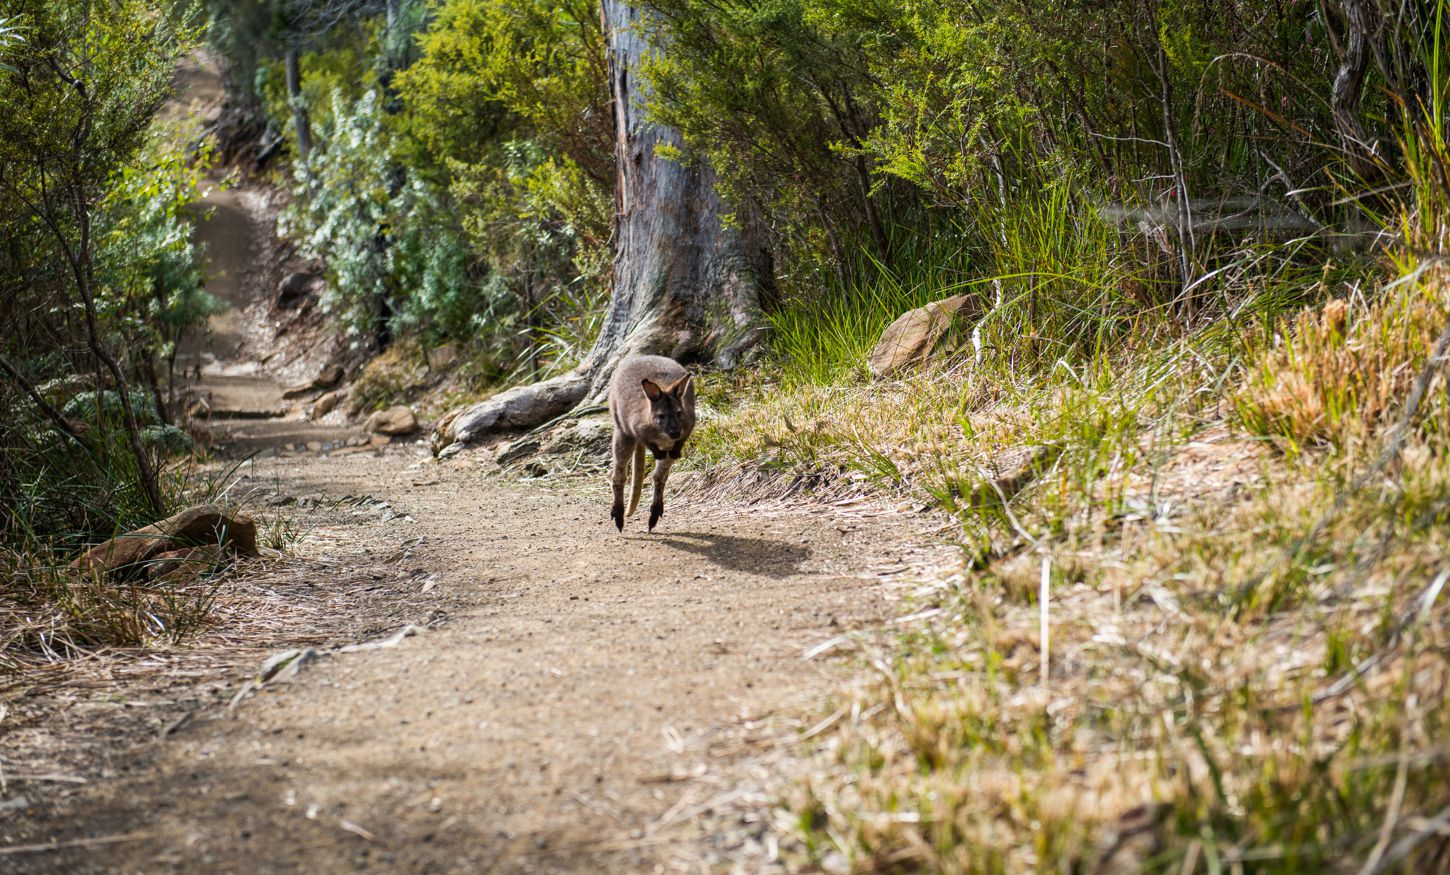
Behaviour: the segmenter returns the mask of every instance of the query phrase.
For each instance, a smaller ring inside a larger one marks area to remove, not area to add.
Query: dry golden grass
[[[1443,267],[1426,270],[1373,303],[1333,299],[1321,308],[1306,310],[1293,320],[1273,346],[1261,352],[1248,367],[1244,384],[1234,400],[1238,421],[1248,431],[1277,438],[1287,447],[1326,443],[1342,446],[1365,439],[1393,417],[1450,315],[1450,287]]]
[[[1183,514],[1103,522],[1102,549],[1075,549],[1065,538],[1007,556],[943,582],[937,602],[946,612],[904,639],[861,642],[862,657],[876,671],[847,697],[851,716],[818,748],[816,776],[791,804],[800,815],[810,854],[842,853],[861,872],[897,867],[950,872],[1205,870],[1209,859],[1263,871],[1309,872],[1370,858],[1384,824],[1397,842],[1450,803],[1445,754],[1450,615],[1434,596],[1450,538],[1441,528],[1394,522],[1384,514],[1380,495],[1362,496],[1325,532],[1322,549],[1296,556],[1295,539],[1315,523],[1334,492],[1332,484],[1276,461],[1256,485],[1239,483],[1240,497]],[[1450,468],[1426,466],[1405,491],[1442,504],[1450,497]],[[1044,560],[1051,578],[1049,676],[1041,677],[1039,585]],[[1397,871],[1420,871],[1445,850],[1444,839],[1431,834]],[[1231,464],[1206,475],[1201,485],[1226,496],[1246,468]]]
[[[958,361],[890,383],[780,388],[720,387],[705,395],[734,402],[699,431],[705,477],[750,479],[761,489],[883,490],[950,512],[964,549],[961,570],[935,583],[927,607],[941,612],[904,632],[856,637],[860,679],[828,707],[843,716],[811,738],[807,777],[783,805],[804,865],[871,871],[1007,872],[1441,871],[1450,857],[1444,822],[1450,818],[1450,613],[1443,590],[1450,575],[1450,451],[1444,383],[1427,360],[1450,315],[1445,278],[1429,268],[1366,303],[1340,301],[1300,316],[1279,342],[1250,347],[1243,367],[1234,349],[1181,346],[1153,358],[1136,355],[1031,380]],[[1416,384],[1429,391],[1407,412]]]

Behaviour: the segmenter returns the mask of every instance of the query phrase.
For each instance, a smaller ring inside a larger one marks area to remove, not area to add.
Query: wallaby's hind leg
[[[623,529],[625,513],[624,498],[624,489],[629,476],[630,461],[635,454],[635,441],[616,426],[613,437],[612,454],[613,459],[609,477],[613,491],[613,501],[611,516],[619,531]]]
[[[642,486],[645,479],[645,445],[641,442],[636,442],[630,477],[632,483],[629,502],[626,511],[626,516],[633,516],[638,506],[642,490]]]
[[[654,490],[648,523],[648,527],[651,532],[664,512],[664,492],[668,474],[674,460],[669,454],[658,457],[655,464],[654,481]]]

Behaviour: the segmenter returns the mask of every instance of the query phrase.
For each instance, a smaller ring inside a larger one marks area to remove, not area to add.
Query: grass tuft
[[[1283,447],[1297,451],[1308,445],[1330,445],[1341,449],[1363,441],[1390,422],[1450,317],[1443,271],[1438,268],[1410,276],[1387,296],[1369,303],[1352,304],[1342,297],[1299,314],[1271,346],[1251,358],[1243,384],[1232,401],[1236,420],[1247,432],[1276,439]]]

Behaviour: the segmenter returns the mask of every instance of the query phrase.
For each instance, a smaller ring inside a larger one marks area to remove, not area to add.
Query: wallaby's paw
[[[611,512],[611,516],[618,530],[622,532],[624,524],[624,509],[623,505],[614,505]]]
[[[651,532],[658,521],[663,514],[663,505],[651,506],[648,524],[648,528]]]

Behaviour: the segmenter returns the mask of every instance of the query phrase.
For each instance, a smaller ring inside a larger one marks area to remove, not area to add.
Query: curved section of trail
[[[895,517],[804,509],[767,511],[675,498],[654,535],[633,517],[621,536],[613,528],[604,476],[520,483],[484,473],[469,455],[439,465],[417,444],[339,452],[296,451],[318,429],[294,417],[289,421],[222,420],[217,427],[268,451],[242,468],[237,492],[252,491],[260,515],[285,517],[302,505],[334,509],[302,532],[278,570],[242,576],[237,604],[273,604],[286,614],[288,596],[334,607],[289,640],[317,642],[321,656],[250,693],[249,671],[195,690],[171,689],[173,700],[199,702],[147,736],[118,739],[21,830],[3,823],[12,852],[0,858],[0,870],[59,872],[504,872],[695,871],[750,858],[749,870],[772,865],[761,832],[773,785],[771,753],[798,735],[807,703],[823,689],[824,668],[804,652],[849,630],[877,625],[897,612],[884,578],[911,549]],[[247,321],[266,285],[251,278],[260,236],[274,233],[233,191],[213,195],[214,212],[199,234],[209,244],[212,289],[229,304],[195,354],[206,390],[235,392],[239,409],[271,404],[279,383],[248,358]],[[224,629],[191,647],[276,649],[288,640],[254,642]],[[266,623],[267,617],[230,617],[222,623]]]

